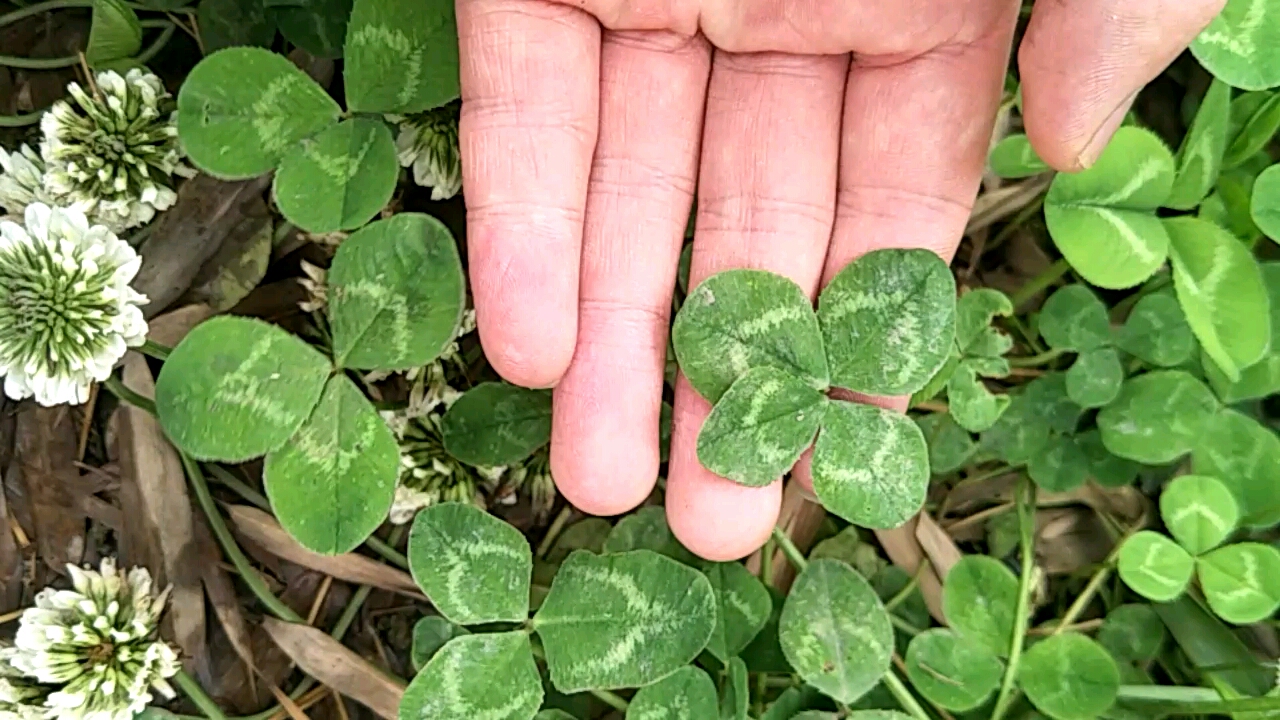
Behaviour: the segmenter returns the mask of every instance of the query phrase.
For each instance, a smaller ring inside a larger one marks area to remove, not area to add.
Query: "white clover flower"
[[[129,720],[151,703],[153,689],[170,698],[175,694],[167,680],[181,669],[176,652],[158,637],[158,625],[169,591],[153,592],[151,576],[144,568],[133,568],[125,575],[117,571],[114,559],[104,559],[97,571],[68,566],[73,590],[43,589],[36,597],[36,606],[23,612],[16,638],[16,652],[10,660],[13,666],[32,679],[56,687],[46,698],[47,717],[57,720]]]
[[[466,502],[484,508],[486,503],[480,487],[494,487],[508,468],[502,467],[491,468],[470,466],[454,458],[444,449],[441,431],[441,414],[432,412],[421,418],[409,418],[402,413],[392,414],[388,421],[401,440],[400,477],[388,519],[394,524],[404,524],[412,520],[417,511],[425,507],[442,502]]]
[[[85,402],[92,382],[105,380],[128,347],[138,347],[146,341],[147,325],[139,307],[149,301],[128,285],[139,270],[141,259],[133,249],[103,226],[90,226],[82,212],[72,209],[51,208],[38,202],[25,209],[25,228],[15,223],[0,220],[0,375],[5,376],[4,391],[12,399],[32,397],[43,406]]]
[[[399,123],[399,132],[396,143],[400,165],[404,167],[412,166],[414,182],[420,186],[432,188],[431,200],[442,200],[451,198],[459,192],[462,186],[461,167],[458,134],[459,104],[455,102],[439,108],[406,116],[392,116],[392,120]]]
[[[9,153],[0,148],[0,208],[7,212],[6,218],[20,218],[28,205],[37,202],[47,203],[50,198],[44,187],[45,166],[41,157],[25,143],[16,151]]]
[[[46,165],[45,186],[53,195],[85,213],[96,224],[103,224],[116,233],[149,222],[157,212],[171,207],[177,198],[172,186],[173,174],[189,177],[195,173],[181,162],[182,153],[178,142],[174,101],[156,75],[134,68],[122,77],[112,70],[97,74],[92,95],[74,82],[67,86],[72,101],[60,100],[42,117],[41,128],[45,136],[40,150]]]
[[[43,720],[46,711],[43,705],[49,693],[49,689],[38,685],[31,679],[24,676],[22,672],[12,665],[11,661],[18,651],[15,647],[5,646],[0,649],[0,720]]]

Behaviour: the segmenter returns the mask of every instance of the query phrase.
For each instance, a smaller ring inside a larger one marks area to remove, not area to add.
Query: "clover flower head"
[[[17,668],[11,662],[18,652],[17,648],[10,646],[0,647],[0,720],[43,720],[47,711],[43,706],[50,689],[41,686],[26,676]]]
[[[33,397],[43,406],[86,402],[92,382],[105,380],[128,347],[143,345],[148,327],[139,308],[149,300],[132,289],[129,284],[138,271],[142,260],[131,247],[103,226],[90,226],[83,212],[36,203],[26,207],[24,227],[12,222],[0,221],[0,375],[5,376],[4,391],[13,400]]]
[[[392,116],[392,120],[399,123],[399,132],[396,143],[400,165],[404,167],[412,167],[414,182],[420,186],[432,188],[431,200],[442,200],[451,198],[458,193],[462,185],[458,130],[460,105],[454,102],[438,108],[405,116]]]
[[[28,205],[38,202],[48,202],[49,196],[44,187],[45,164],[41,157],[25,143],[16,151],[9,153],[0,148],[0,207],[12,218],[20,218]]]
[[[67,85],[71,99],[59,101],[42,117],[41,128],[45,137],[40,150],[46,165],[45,186],[51,193],[117,233],[150,221],[157,212],[171,207],[177,199],[172,184],[174,175],[191,176],[194,172],[182,163],[182,153],[178,139],[173,99],[156,75],[134,68],[123,76],[113,71],[98,73],[91,94],[74,82]]]
[[[478,467],[469,465],[454,458],[444,449],[441,430],[441,414],[432,412],[422,418],[404,420],[401,426],[401,464],[399,482],[388,519],[394,524],[404,524],[412,520],[418,510],[431,505],[444,502],[458,502],[471,503],[483,509],[486,505],[481,487],[495,487],[506,471],[507,467]]]
[[[549,448],[544,446],[518,465],[512,468],[507,476],[507,483],[518,491],[527,493],[535,513],[543,518],[550,512],[557,496],[553,477],[551,473],[549,459]]]
[[[176,652],[158,637],[158,625],[169,591],[154,592],[150,575],[145,568],[133,568],[126,574],[117,570],[114,560],[104,558],[98,571],[68,566],[73,590],[43,589],[36,597],[34,606],[22,614],[11,664],[29,678],[54,687],[45,701],[46,716],[55,720],[129,720],[152,702],[152,689],[170,698],[175,694],[167,681],[181,669]]]

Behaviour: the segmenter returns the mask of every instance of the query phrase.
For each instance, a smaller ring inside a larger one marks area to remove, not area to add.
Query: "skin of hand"
[[[587,513],[609,516],[629,511],[650,495],[659,469],[658,430],[667,336],[678,257],[695,192],[697,207],[690,285],[722,270],[747,267],[782,273],[813,294],[861,253],[888,247],[928,248],[949,261],[961,238],[980,183],[1021,3],[1007,0],[457,0],[463,105],[460,132],[472,288],[482,345],[498,373],[517,385],[555,388],[551,462],[557,485],[568,501]],[[1019,49],[1026,131],[1041,158],[1060,171],[1080,170],[1095,161],[1143,85],[1158,75],[1219,11],[1226,0],[1038,0]],[[696,437],[710,406],[681,378],[677,384],[666,496],[670,528],[691,551],[711,560],[739,559],[763,545],[778,517],[782,484],[745,488],[705,471],[696,459]],[[859,398],[903,410],[907,398]],[[807,460],[802,459],[792,477],[808,484]]]

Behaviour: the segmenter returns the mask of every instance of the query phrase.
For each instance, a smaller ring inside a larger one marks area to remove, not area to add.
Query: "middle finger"
[[[766,269],[792,279],[813,297],[820,279],[834,215],[841,112],[849,56],[800,56],[775,53],[741,54],[717,52],[714,58],[704,128],[697,217],[690,280],[691,288],[713,273],[736,268]],[[705,559],[734,560],[756,550],[768,536],[776,520],[781,497],[781,482],[756,488],[743,487],[704,470],[696,456],[696,438],[711,407],[681,378],[677,387],[666,499],[668,519],[672,530],[684,545]]]

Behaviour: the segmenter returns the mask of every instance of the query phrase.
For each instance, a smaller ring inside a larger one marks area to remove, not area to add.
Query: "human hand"
[[[901,2],[790,0],[457,0],[463,103],[460,131],[471,277],[481,341],[493,366],[512,383],[555,389],[551,460],[556,483],[569,502],[590,514],[617,515],[641,503],[654,486],[659,466],[658,430],[666,341],[677,262],[695,187],[698,203],[690,285],[726,268],[751,267],[785,274],[812,294],[857,255],[886,246],[928,248],[949,260],[962,235],[980,180],[1019,8],[1018,0],[905,0]],[[1221,8],[1222,0],[1040,0],[1030,21],[1019,55],[1027,133],[1042,159],[1060,170],[1080,169],[1095,160],[1143,85],[1158,74]],[[764,544],[778,516],[782,483],[751,489],[711,475],[696,460],[696,436],[710,408],[682,379],[678,382],[666,493],[669,524],[686,547],[708,559],[737,559]],[[904,409],[905,397],[874,401]],[[793,476],[807,483],[804,461]]]

